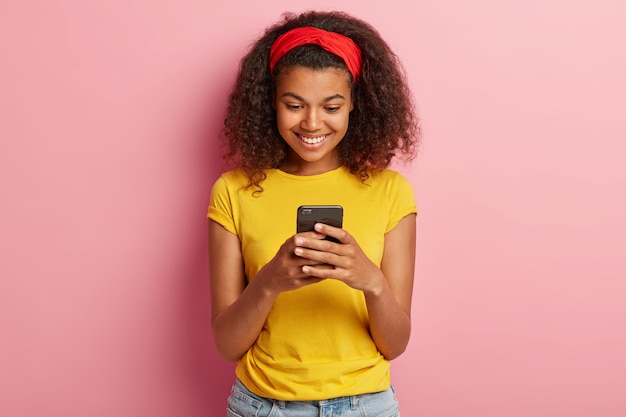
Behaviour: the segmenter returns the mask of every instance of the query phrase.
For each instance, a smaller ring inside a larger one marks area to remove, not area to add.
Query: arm
[[[219,353],[228,360],[237,361],[249,348],[253,344],[261,330],[264,321],[273,302],[273,298],[256,285],[246,286],[246,280],[240,242],[237,236],[231,233],[213,220],[209,220],[209,268],[211,292],[212,323],[213,335]]]
[[[385,279],[381,280],[379,289],[365,293],[370,319],[370,329],[373,338],[383,355],[390,360],[395,358],[404,352],[409,341],[411,326],[411,308],[415,263],[416,231],[415,215],[411,214],[402,219],[398,225],[385,235],[385,244],[381,266],[381,271]]]
[[[408,343],[411,329],[411,319],[410,315],[414,272],[416,237],[415,228],[415,215],[411,214],[403,218],[396,227],[385,235],[385,245],[380,269],[366,257],[354,239],[344,230],[320,224],[316,225],[316,231],[339,239],[342,245],[326,241],[309,241],[305,239],[295,240],[298,245],[294,253],[335,266],[332,270],[320,267],[304,266],[303,271],[309,275],[338,279],[350,286],[364,292],[369,315],[371,335],[379,350],[388,360],[392,360],[404,352]]]
[[[255,342],[262,329],[264,323],[276,298],[281,292],[317,282],[319,278],[309,277],[302,273],[302,266],[311,261],[293,255],[294,237],[290,238],[283,244],[274,258],[257,273],[256,277],[247,284],[239,238],[214,221],[209,219],[209,251],[212,318],[213,336],[219,353],[227,359],[235,361],[245,354]],[[314,232],[304,234],[313,240],[322,238]]]

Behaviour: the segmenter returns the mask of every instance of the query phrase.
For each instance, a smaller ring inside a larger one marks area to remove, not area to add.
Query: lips
[[[326,139],[329,135],[329,134],[318,136],[306,136],[299,134],[297,134],[300,140],[306,143],[311,145],[320,143]]]

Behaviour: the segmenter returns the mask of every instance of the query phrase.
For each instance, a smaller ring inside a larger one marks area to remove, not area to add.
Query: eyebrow
[[[291,97],[296,99],[297,100],[305,102],[307,101],[302,97],[294,93],[290,92],[284,92],[281,97]],[[324,102],[328,102],[333,100],[336,99],[341,99],[345,100],[344,96],[338,93],[331,96],[327,97],[323,99]]]

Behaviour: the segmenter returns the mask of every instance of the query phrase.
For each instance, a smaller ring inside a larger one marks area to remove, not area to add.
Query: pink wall
[[[226,93],[239,57],[250,40],[293,2],[274,0],[253,7],[241,0],[224,2],[168,1],[3,1],[0,5],[0,139],[0,180],[2,195],[0,223],[0,416],[94,416],[222,416],[233,367],[216,355],[210,333],[205,210],[210,185],[221,170],[216,142]],[[410,6],[408,1],[367,2],[342,0],[309,4],[344,9],[374,23],[404,60],[423,118],[425,141],[415,166],[399,168],[414,182],[420,209],[413,337],[407,353],[393,364],[393,377],[405,416],[442,417],[472,416],[619,417],[626,415],[626,267],[626,190],[624,102],[626,95],[626,9],[619,0],[580,1],[534,0],[523,2],[445,0]]]

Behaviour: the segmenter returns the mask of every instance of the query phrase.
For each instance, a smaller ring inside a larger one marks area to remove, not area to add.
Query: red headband
[[[308,44],[313,44],[321,46],[325,50],[342,58],[356,83],[360,73],[361,63],[361,52],[359,47],[349,38],[343,35],[333,32],[326,31],[318,28],[308,26],[294,29],[287,32],[278,37],[270,49],[270,71],[273,71],[276,64],[285,54],[295,47]]]

